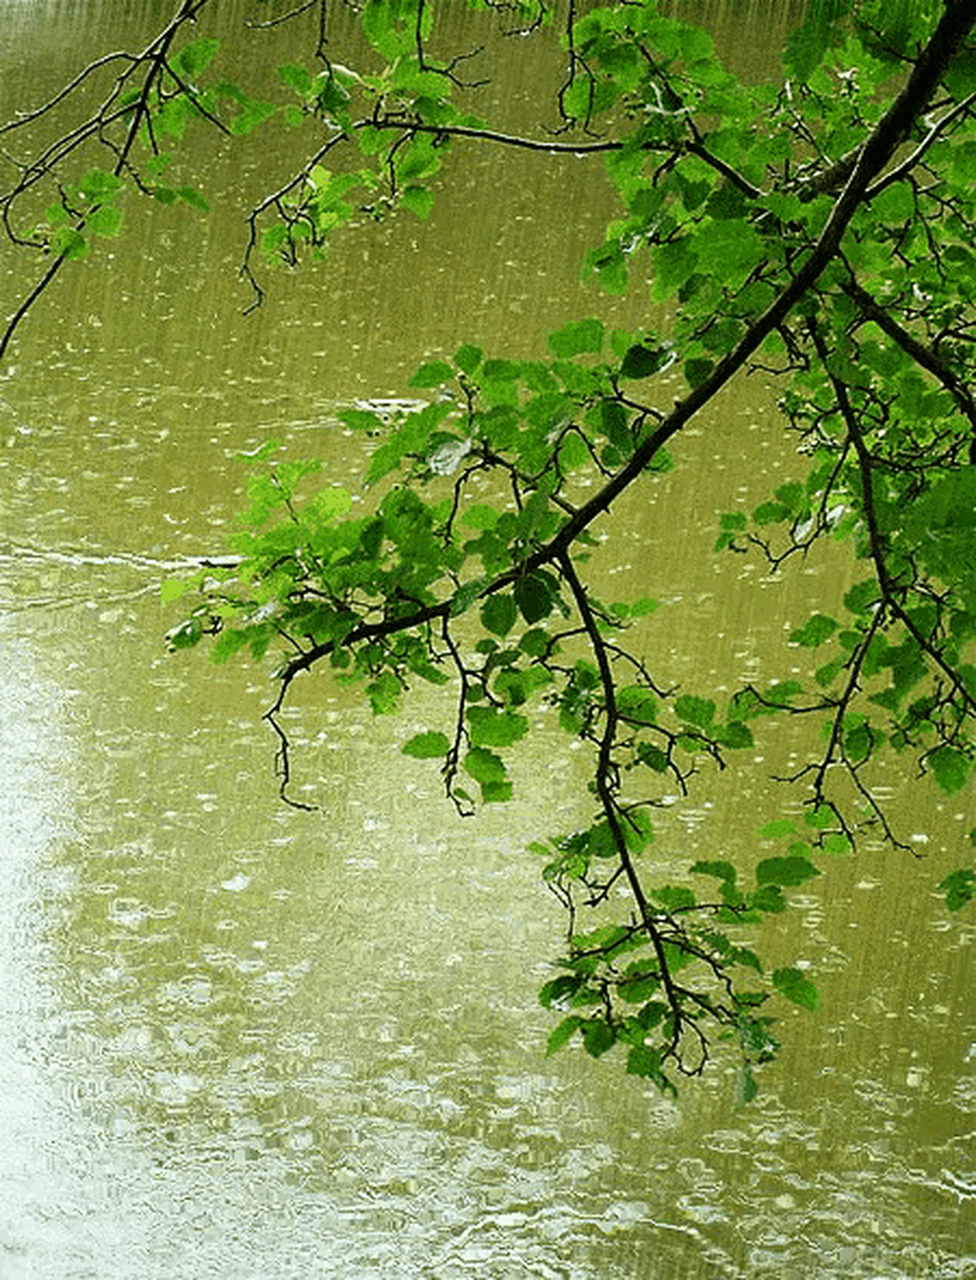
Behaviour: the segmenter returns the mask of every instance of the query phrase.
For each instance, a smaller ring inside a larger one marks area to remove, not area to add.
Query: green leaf
[[[967,754],[947,745],[942,745],[930,753],[926,758],[940,789],[947,795],[953,795],[964,787],[972,767],[972,761]]]
[[[749,200],[745,193],[736,185],[729,181],[725,181],[711,194],[706,203],[706,212],[713,218],[717,220],[738,220],[744,218],[749,212]]]
[[[766,885],[749,895],[747,901],[747,906],[751,908],[769,913],[780,913],[786,910],[787,904],[778,885]]]
[[[176,188],[176,193],[179,199],[202,212],[209,212],[210,208],[209,203],[202,193],[193,187],[187,185]]]
[[[454,367],[445,361],[436,361],[423,362],[415,371],[408,384],[411,388],[424,388],[437,386],[452,381],[455,375]]]
[[[272,103],[266,103],[254,100],[247,102],[239,113],[230,123],[230,132],[236,136],[246,136],[268,121],[276,113],[276,106]]]
[[[814,678],[819,686],[825,689],[829,688],[834,681],[847,664],[848,660],[847,655],[841,654],[816,669]]]
[[[617,695],[617,705],[618,711],[629,719],[646,724],[651,724],[655,722],[657,714],[657,700],[650,690],[638,685],[631,685],[620,689]]]
[[[392,673],[385,673],[367,686],[366,691],[374,715],[392,714],[397,712],[402,689],[400,682]]]
[[[306,522],[318,527],[348,513],[351,507],[351,496],[346,489],[331,486],[320,490],[310,498],[301,509],[303,518]]]
[[[788,518],[790,514],[789,508],[782,503],[771,501],[766,501],[753,510],[752,515],[754,522],[761,526],[782,521]]]
[[[516,361],[501,359],[492,359],[485,361],[481,373],[486,381],[507,382],[517,382],[521,373],[521,364]]]
[[[789,76],[800,81],[807,81],[823,60],[836,24],[851,8],[852,0],[808,0],[806,16],[802,25],[792,32],[787,41],[783,58],[784,66]]]
[[[689,868],[692,873],[706,875],[718,878],[731,884],[735,882],[737,873],[734,865],[726,861],[698,861]]]
[[[298,64],[285,64],[278,67],[278,74],[284,84],[302,96],[306,96],[311,88],[312,80],[311,75],[305,66]]]
[[[482,349],[471,344],[463,344],[454,355],[454,362],[458,369],[470,375],[475,373],[482,361],[483,355]]]
[[[520,740],[527,733],[529,722],[525,716],[509,712],[502,712],[492,707],[482,707],[476,706],[468,708],[467,715],[471,740],[475,747],[506,747]]]
[[[586,1052],[593,1057],[599,1057],[613,1047],[616,1042],[616,1034],[613,1028],[603,1020],[584,1021],[581,1032]]]
[[[191,584],[183,580],[170,578],[162,581],[160,587],[160,598],[162,603],[169,603],[181,598],[187,591],[191,589]]]
[[[661,985],[660,981],[657,977],[645,976],[627,980],[619,984],[618,991],[620,998],[628,1003],[641,1003],[645,1001],[659,989]]]
[[[857,584],[848,591],[844,598],[844,605],[852,613],[863,616],[869,616],[872,607],[880,598],[880,587],[876,578],[872,577]]]
[[[530,626],[548,617],[552,610],[556,592],[553,580],[537,571],[519,577],[514,584],[514,598],[523,617]]]
[[[97,209],[93,209],[85,220],[86,229],[96,236],[100,236],[109,239],[114,236],[118,236],[120,224],[122,224],[122,215],[114,205],[102,205]]]
[[[416,185],[408,185],[400,193],[400,202],[403,208],[415,215],[419,219],[426,220],[433,210],[435,199],[433,192],[424,186]]]
[[[820,830],[836,825],[838,819],[829,805],[824,804],[808,810],[804,813],[804,824],[814,828]]]
[[[691,246],[691,237],[686,236],[666,243],[658,248],[655,254],[655,281],[653,293],[656,300],[663,301],[677,291],[691,275],[698,263],[698,255]]]
[[[512,797],[513,789],[512,783],[508,781],[502,782],[487,782],[481,784],[481,798],[483,803],[501,803],[509,801]]]
[[[202,623],[200,617],[191,617],[169,631],[165,638],[171,649],[176,650],[192,647],[199,643],[203,634]]]
[[[820,1003],[820,994],[816,986],[796,968],[781,968],[773,972],[772,981],[777,990],[792,1002],[815,1013]]]
[[[747,1063],[740,1070],[737,1081],[736,1092],[736,1105],[740,1107],[745,1105],[754,1099],[758,1091],[758,1087],[750,1067]]]
[[[683,886],[665,886],[659,889],[652,891],[651,896],[662,904],[667,910],[672,911],[684,910],[695,906],[697,900],[693,891]]]
[[[485,579],[479,578],[464,584],[456,591],[450,602],[450,616],[455,617],[461,615],[479,598],[485,586]]]
[[[685,378],[690,388],[694,389],[706,380],[714,370],[714,362],[706,358],[693,358],[685,362],[683,370]]]
[[[222,665],[235,653],[247,645],[250,637],[246,628],[225,628],[211,647],[209,656],[212,663],[216,665]]]
[[[579,973],[563,974],[544,984],[539,993],[539,1001],[547,1010],[572,995],[585,983],[585,977]],[[536,851],[548,856],[549,850],[545,847],[540,847]]]
[[[220,46],[220,40],[200,37],[189,42],[176,54],[175,65],[179,71],[189,77],[194,77],[199,75],[209,67]]]
[[[498,522],[500,514],[495,508],[485,504],[475,504],[466,511],[462,517],[462,523],[468,527],[483,531],[493,529]]]
[[[502,783],[506,780],[506,773],[503,761],[491,751],[481,746],[475,746],[466,754],[463,767],[479,784]]]
[[[669,767],[669,760],[667,754],[655,745],[648,743],[639,743],[637,750],[637,755],[641,762],[654,771],[660,773],[665,773]]]
[[[78,189],[85,199],[93,203],[110,199],[116,195],[124,185],[123,180],[116,174],[98,169],[94,169],[87,172]]]
[[[88,251],[88,244],[84,236],[73,228],[69,227],[62,227],[58,231],[51,241],[54,252],[69,260],[79,260],[85,257]]]
[[[543,657],[550,648],[551,640],[544,628],[533,628],[523,634],[519,642],[519,649],[531,657]],[[558,651],[558,646],[554,646],[553,652]],[[541,671],[541,675],[549,675]]]
[[[550,1056],[556,1052],[568,1042],[585,1021],[580,1015],[570,1015],[562,1020],[550,1033],[547,1040],[546,1056]]]
[[[597,353],[602,349],[604,331],[602,322],[597,319],[587,319],[573,322],[559,330],[549,333],[547,340],[550,351],[558,358],[566,359],[582,353]]]
[[[819,870],[803,856],[792,856],[790,857],[776,857],[762,860],[756,868],[756,882],[760,885],[768,885],[793,886],[798,885],[820,874]]]
[[[716,705],[713,701],[704,699],[690,695],[683,695],[675,701],[675,712],[681,720],[699,727],[706,730],[712,723],[715,715]]]
[[[638,344],[629,348],[623,359],[620,370],[620,376],[629,379],[642,379],[657,373],[669,359],[670,349],[664,345],[653,348]]]
[[[414,736],[402,746],[401,751],[405,755],[419,759],[426,759],[443,757],[449,749],[450,745],[447,735],[436,731],[429,731]]]
[[[946,907],[950,912],[958,911],[976,896],[976,871],[968,868],[962,868],[952,873],[940,882],[938,888],[944,892]]]
[[[656,611],[661,606],[659,601],[649,597],[644,597],[632,603],[617,602],[610,606],[612,612],[621,619],[643,617]]]
[[[628,1053],[626,1072],[641,1077],[651,1079],[663,1093],[668,1093],[676,1097],[677,1092],[673,1084],[667,1077],[661,1067],[661,1051],[645,1046],[632,1046]]]
[[[915,210],[915,199],[911,187],[904,183],[893,183],[886,187],[872,202],[872,211],[883,220],[890,222],[903,222],[913,217]]]
[[[723,745],[733,750],[751,748],[754,744],[753,736],[747,725],[740,721],[731,721],[720,730],[719,738]]]
[[[514,597],[507,593],[496,593],[488,598],[481,610],[480,616],[482,624],[488,631],[500,636],[505,636],[514,626],[517,616],[517,607]]]
[[[774,839],[796,833],[797,829],[795,821],[791,819],[779,819],[766,824],[756,832],[759,837],[765,839]]]
[[[803,627],[793,631],[789,637],[789,641],[805,647],[816,647],[825,642],[837,629],[839,624],[831,617],[820,614],[815,614],[805,623]]]
[[[823,851],[827,854],[833,856],[838,856],[845,855],[851,852],[852,846],[849,837],[841,833],[833,833],[824,838],[822,844]]]

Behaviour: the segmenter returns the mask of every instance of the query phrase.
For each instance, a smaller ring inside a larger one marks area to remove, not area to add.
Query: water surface
[[[817,1017],[783,1009],[783,1056],[761,1074],[761,1097],[736,1112],[731,1060],[672,1101],[577,1051],[543,1057],[550,1017],[535,1002],[563,928],[525,842],[585,818],[585,760],[544,723],[537,755],[516,765],[517,801],[464,822],[444,803],[435,769],[399,755],[399,745],[438,714],[437,698],[409,702],[402,718],[373,720],[352,695],[308,679],[289,714],[300,794],[321,807],[309,815],[279,805],[267,729],[268,667],[212,668],[197,654],[167,656],[161,637],[178,615],[158,603],[159,582],[182,557],[218,552],[242,495],[234,454],[274,434],[295,452],[322,452],[330,480],[355,475],[363,445],[336,426],[335,409],[361,398],[402,396],[415,362],[475,340],[497,354],[543,353],[545,331],[598,309],[610,324],[641,325],[642,299],[601,300],[578,286],[578,258],[612,211],[596,159],[581,166],[460,148],[448,164],[442,200],[429,223],[363,224],[316,271],[278,277],[262,310],[241,320],[239,193],[260,193],[280,162],[257,142],[241,154],[202,138],[215,216],[159,209],[138,236],[63,278],[37,307],[0,382],[0,618],[6,659],[0,685],[4,931],[1,938],[0,1278],[254,1277],[723,1277],[964,1277],[974,1270],[971,927],[947,917],[932,886],[959,861],[959,834],[974,824],[970,795],[947,801],[892,775],[897,814],[924,860],[866,845],[857,858],[832,864],[763,940],[772,955],[811,966],[825,998]],[[646,640],[663,679],[734,686],[780,669],[769,651],[851,567],[815,559],[790,583],[711,558],[716,512],[756,501],[794,465],[767,387],[744,379],[677,444],[678,469],[618,502],[597,564],[615,598],[649,594],[664,599]],[[168,6],[0,0],[8,42],[3,105],[38,100],[90,55],[146,29]],[[665,818],[657,846],[664,868],[711,856],[756,859],[755,816],[785,803],[754,767],[709,781]],[[774,63],[770,7],[707,10],[733,57]],[[493,90],[517,113],[553,63],[542,54]],[[805,745],[773,726],[756,748],[773,770]],[[9,299],[30,276],[6,250],[0,268]],[[227,2],[216,23],[230,31],[244,8]]]

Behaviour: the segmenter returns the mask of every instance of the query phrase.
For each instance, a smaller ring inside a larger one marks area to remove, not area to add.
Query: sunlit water
[[[550,1017],[535,1002],[564,927],[524,843],[586,816],[585,763],[570,742],[544,724],[536,757],[516,764],[517,802],[463,822],[444,801],[435,767],[401,757],[398,745],[441,713],[437,697],[408,702],[402,718],[375,720],[323,679],[304,682],[290,717],[299,795],[320,807],[309,815],[279,805],[267,729],[268,669],[211,668],[199,654],[167,656],[160,638],[178,614],[158,604],[158,584],[183,557],[218,552],[241,495],[234,453],[276,434],[294,451],[325,452],[331,478],[356,475],[360,444],[335,426],[335,407],[364,396],[402,396],[414,362],[472,339],[501,354],[542,347],[544,331],[598,307],[616,324],[640,323],[639,300],[605,304],[576,286],[577,257],[609,211],[596,164],[581,177],[549,162],[527,182],[522,160],[466,152],[431,223],[360,228],[318,272],[278,279],[263,311],[244,323],[234,268],[242,243],[235,209],[218,208],[214,224],[160,210],[134,256],[125,241],[41,302],[0,385],[0,625],[5,657],[0,695],[0,848],[5,926],[0,939],[0,1277],[4,1280],[305,1277],[816,1278],[963,1278],[976,1272],[971,928],[946,916],[933,885],[960,860],[960,834],[974,825],[970,796],[947,802],[892,777],[898,816],[925,860],[868,847],[794,896],[799,911],[764,938],[771,954],[812,967],[825,999],[817,1017],[782,1008],[784,1049],[749,1108],[735,1111],[731,1060],[672,1101],[575,1050],[543,1057]],[[666,602],[647,632],[665,678],[734,685],[766,674],[767,652],[846,566],[813,561],[792,584],[766,579],[758,566],[713,561],[715,513],[747,502],[792,465],[766,391],[744,384],[681,443],[678,470],[618,504],[600,565],[613,599],[650,593]],[[754,827],[785,803],[751,771],[709,781],[662,817],[658,856],[676,869],[699,856],[757,857]],[[99,43],[109,6],[0,1],[0,15],[18,40],[3,101],[34,75],[37,100]],[[215,189],[259,188],[268,161],[253,149],[245,167],[217,147],[209,168]],[[804,745],[771,727],[756,748],[774,770]],[[574,230],[554,255],[545,219],[555,199]],[[7,253],[8,298],[27,277]]]

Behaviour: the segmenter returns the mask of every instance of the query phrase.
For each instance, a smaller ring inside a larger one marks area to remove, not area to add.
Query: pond
[[[186,557],[219,554],[241,504],[244,476],[233,456],[273,435],[295,452],[322,454],[331,476],[356,476],[363,444],[337,425],[336,410],[357,401],[403,397],[415,363],[474,340],[497,355],[544,351],[545,331],[597,310],[610,324],[639,325],[640,299],[603,299],[579,286],[579,258],[613,212],[598,158],[582,163],[456,148],[430,222],[399,219],[352,229],[320,266],[274,277],[262,309],[241,317],[242,210],[282,173],[285,158],[200,137],[198,160],[215,195],[213,216],[161,208],[92,263],[73,267],[36,306],[0,379],[0,628],[6,653],[0,689],[0,855],[5,923],[0,939],[0,1280],[346,1277],[777,1278],[959,1278],[974,1274],[972,928],[947,915],[933,886],[958,860],[958,832],[973,823],[971,799],[913,790],[900,809],[921,858],[867,844],[795,895],[791,920],[768,930],[767,946],[814,969],[825,998],[819,1014],[782,1010],[782,1056],[761,1073],[758,1099],[736,1110],[731,1060],[672,1099],[577,1049],[544,1057],[551,1017],[537,1003],[564,925],[525,844],[543,832],[572,829],[588,812],[580,759],[566,735],[545,733],[515,774],[517,800],[461,820],[444,799],[436,769],[399,754],[431,703],[409,701],[402,717],[373,719],[352,692],[309,680],[289,715],[301,812],[279,803],[268,727],[269,666],[211,667],[199,653],[168,655],[162,637],[179,616],[158,591]],[[743,380],[679,444],[678,467],[614,509],[620,533],[599,552],[618,597],[661,595],[654,642],[673,677],[736,683],[760,677],[767,652],[849,565],[820,558],[783,583],[745,560],[734,582],[711,554],[717,515],[794,465],[768,388]],[[45,98],[91,56],[143,40],[169,5],[72,0],[0,0],[4,68],[0,115]],[[753,815],[783,802],[730,770],[668,815],[661,859],[754,855]],[[699,5],[730,54],[759,74],[775,68],[790,5]],[[518,121],[556,64],[544,44],[490,89]],[[31,265],[3,249],[6,309],[29,287]],[[272,66],[288,57],[288,29],[253,34]],[[217,35],[238,31],[249,7],[227,0],[212,19]],[[795,748],[782,727],[761,748],[780,760]]]

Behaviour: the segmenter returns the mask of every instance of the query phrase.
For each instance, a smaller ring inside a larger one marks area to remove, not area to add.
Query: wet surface
[[[324,454],[330,478],[355,476],[362,446],[335,423],[337,405],[403,395],[414,363],[472,339],[500,354],[602,304],[579,289],[574,245],[560,262],[548,250],[546,203],[562,191],[582,249],[610,209],[590,180],[552,169],[529,184],[512,158],[481,155],[457,163],[458,186],[428,224],[398,223],[353,233],[319,272],[279,278],[262,312],[243,322],[234,266],[241,244],[236,208],[219,209],[212,224],[157,212],[141,245],[79,270],[39,306],[0,385],[0,628],[5,658],[0,691],[0,817],[4,926],[0,941],[0,1185],[0,1278],[312,1276],[786,1278],[964,1278],[974,1263],[972,929],[945,914],[933,886],[958,860],[958,833],[972,825],[971,806],[891,779],[892,798],[924,861],[866,845],[856,860],[834,862],[763,944],[815,972],[825,1003],[818,1016],[783,1010],[783,1056],[761,1074],[759,1099],[736,1112],[731,1060],[671,1101],[576,1051],[543,1057],[550,1020],[535,1000],[563,928],[526,841],[574,826],[586,812],[581,753],[543,723],[535,756],[515,764],[516,802],[464,823],[443,800],[436,769],[399,755],[399,744],[427,725],[437,699],[410,700],[400,718],[372,720],[353,695],[309,679],[289,713],[300,791],[321,808],[302,814],[279,805],[265,710],[269,667],[213,668],[199,653],[168,656],[161,639],[179,613],[159,603],[159,583],[188,558],[220,555],[243,489],[235,454],[274,434],[292,451]],[[710,554],[716,516],[790,471],[791,459],[766,390],[745,383],[681,443],[678,469],[617,506],[597,563],[616,599],[651,593],[664,601],[647,639],[663,679],[727,684],[762,677],[770,644],[797,624],[829,574],[841,590],[846,567],[813,560],[791,585],[744,563],[733,583]],[[664,868],[721,853],[749,864],[760,855],[753,815],[781,812],[784,799],[753,769],[712,780],[663,814],[657,847]],[[63,24],[75,59],[98,46],[102,6],[6,2],[0,15],[15,13],[19,75],[35,74],[37,32]],[[262,156],[214,155],[213,184],[260,183]],[[513,191],[499,215],[471,224],[472,191]],[[755,749],[773,765],[804,746],[772,727]],[[3,279],[24,281],[24,267],[4,251]],[[609,308],[622,325],[636,300]]]

